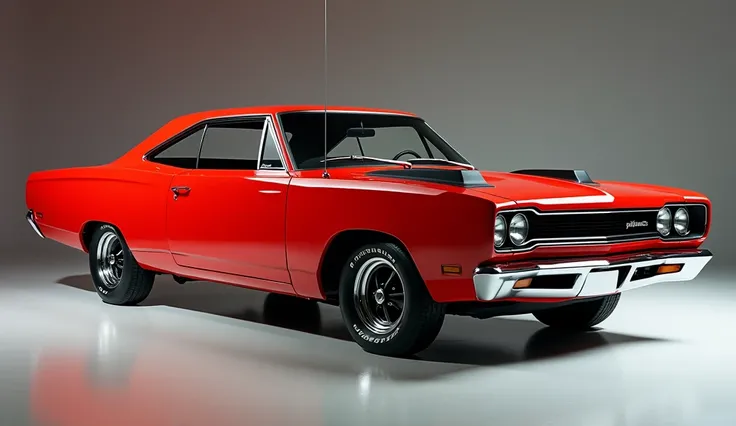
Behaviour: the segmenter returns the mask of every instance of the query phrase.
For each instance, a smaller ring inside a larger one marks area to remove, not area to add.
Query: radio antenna
[[[324,100],[324,156],[323,161],[324,165],[323,178],[329,178],[329,174],[327,170],[327,100],[327,0],[324,0],[324,67],[323,71],[324,85],[323,92]]]

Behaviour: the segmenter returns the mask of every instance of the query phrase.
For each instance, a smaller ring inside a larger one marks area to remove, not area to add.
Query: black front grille
[[[690,234],[683,236],[677,235],[673,228],[669,236],[661,236],[657,229],[657,217],[659,209],[622,210],[582,212],[542,212],[532,209],[512,210],[498,213],[504,217],[509,227],[513,216],[519,213],[524,214],[529,223],[529,234],[525,242],[519,246],[514,245],[509,237],[497,251],[528,250],[540,245],[600,244],[661,238],[667,240],[700,238],[705,233],[707,220],[707,210],[705,205],[669,205],[672,216],[679,207],[686,207],[690,215]]]
[[[532,214],[526,215],[530,225],[529,239],[564,238],[597,237],[624,236],[643,234],[657,234],[656,225],[657,211],[640,211],[634,212],[628,211],[626,212],[612,212],[604,214],[585,214],[581,213],[540,215]]]

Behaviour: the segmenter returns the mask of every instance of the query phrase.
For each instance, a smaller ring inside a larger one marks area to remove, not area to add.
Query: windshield
[[[451,147],[420,118],[398,115],[355,112],[327,112],[327,151],[328,167],[346,167],[367,164],[392,166],[392,163],[378,160],[383,159],[390,160],[411,161],[417,158],[447,160],[460,163],[469,163],[466,159]],[[324,167],[324,138],[325,116],[323,111],[281,113],[279,117],[291,156],[297,169],[318,169]]]

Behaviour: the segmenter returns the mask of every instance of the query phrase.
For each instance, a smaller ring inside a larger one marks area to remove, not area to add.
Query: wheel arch
[[[406,245],[398,238],[390,233],[369,229],[347,229],[336,233],[329,241],[322,254],[318,271],[318,280],[321,291],[327,301],[337,303],[338,298],[339,280],[344,264],[352,253],[360,247],[373,243],[393,243],[400,247],[407,255],[413,264],[415,263]]]
[[[79,236],[82,249],[85,253],[89,253],[89,246],[91,242],[92,237],[96,228],[102,225],[110,225],[121,235],[123,234],[118,227],[114,224],[106,221],[96,220],[89,220],[82,225]]]

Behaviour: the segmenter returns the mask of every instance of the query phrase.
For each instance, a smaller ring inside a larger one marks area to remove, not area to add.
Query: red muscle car
[[[700,247],[710,230],[711,204],[707,197],[692,191],[651,185],[593,180],[584,170],[537,169],[502,172],[479,171],[421,118],[408,112],[360,108],[309,106],[289,106],[218,110],[185,115],[169,122],[118,159],[104,165],[33,172],[26,185],[27,220],[39,235],[87,252],[94,286],[104,303],[134,305],[147,298],[157,274],[172,274],[177,281],[206,280],[338,304],[351,335],[366,351],[400,357],[424,350],[436,337],[447,314],[487,317],[529,313],[548,326],[588,330],[611,315],[623,291],[662,282],[691,280],[697,276],[713,255]]]

